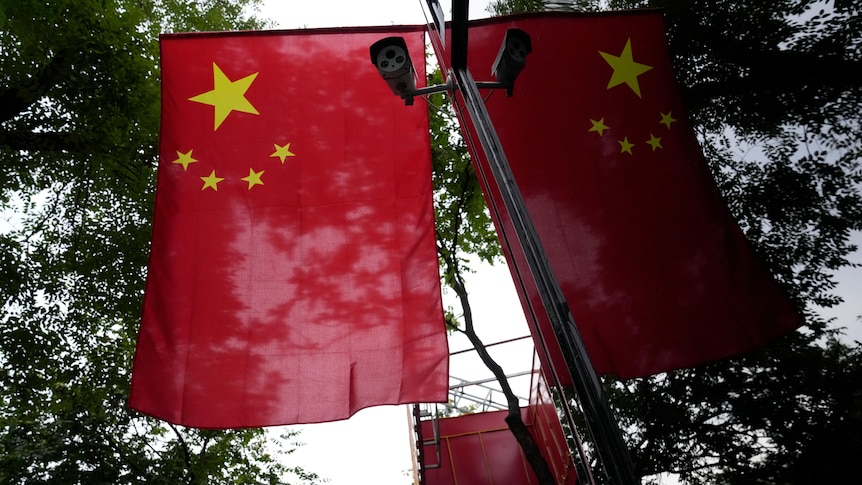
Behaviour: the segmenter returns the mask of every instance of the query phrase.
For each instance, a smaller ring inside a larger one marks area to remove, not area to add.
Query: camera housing
[[[416,90],[416,73],[409,55],[405,40],[401,37],[388,37],[378,41],[371,45],[370,50],[371,61],[375,66],[394,94],[406,99],[409,97],[409,93]]]
[[[512,96],[513,89],[515,80],[520,73],[524,68],[527,55],[532,51],[531,40],[529,34],[522,30],[513,28],[507,30],[499,52],[492,66],[492,74],[496,79],[500,83],[506,86],[507,96]]]

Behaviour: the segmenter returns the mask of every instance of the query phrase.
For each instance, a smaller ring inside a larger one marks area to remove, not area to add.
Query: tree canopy
[[[159,119],[158,34],[164,32],[263,28],[264,23],[250,15],[260,0],[65,0],[48,2],[0,1],[0,206],[4,212],[0,230],[0,297],[0,483],[282,483],[289,479],[316,482],[316,475],[284,464],[277,456],[292,451],[294,431],[271,444],[262,430],[205,431],[173,427],[130,411],[126,406],[130,363],[136,338],[148,251]]]
[[[0,483],[281,483],[289,478],[314,482],[317,476],[276,460],[262,430],[219,432],[174,428],[129,411],[125,404],[148,253],[159,109],[157,36],[161,31],[255,29],[264,25],[248,15],[260,0],[64,0],[48,2],[0,0],[0,270]],[[814,309],[835,304],[833,271],[849,264],[852,232],[862,230],[860,103],[862,87],[858,77],[862,40],[862,16],[858,2],[690,0],[580,1],[500,0],[491,6],[499,14],[549,7],[590,10],[651,7],[664,9],[677,78],[717,181],[735,215],[778,279],[807,311],[807,328],[760,351],[740,358],[641,379],[605,382],[641,477],[673,472],[687,483],[747,483],[842,482],[862,450],[862,349],[844,342]],[[463,149],[452,145],[453,120],[444,115],[431,120],[440,250],[457,258],[470,253],[491,261],[500,256],[474,174]],[[287,435],[274,446],[289,453],[292,436]],[[453,282],[457,276],[447,269],[443,276]]]

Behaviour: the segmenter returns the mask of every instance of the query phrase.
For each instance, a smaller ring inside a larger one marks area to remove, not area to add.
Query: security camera
[[[492,66],[492,74],[500,83],[506,86],[507,96],[511,96],[516,78],[524,67],[526,58],[531,51],[531,42],[529,34],[519,29],[512,28],[507,30],[500,50]]]
[[[412,97],[408,94],[416,89],[416,74],[407,49],[406,43],[402,37],[388,37],[371,44],[370,51],[371,60],[381,76],[387,83],[393,93],[405,99],[406,104],[412,104]]]

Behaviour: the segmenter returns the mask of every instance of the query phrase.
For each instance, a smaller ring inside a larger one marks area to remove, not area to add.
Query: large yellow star
[[[195,163],[199,160],[193,159],[192,154],[193,150],[189,150],[187,153],[183,153],[177,150],[176,151],[178,158],[171,163],[180,164],[183,166],[184,171],[187,171],[188,165],[192,163]]]
[[[191,101],[211,105],[215,107],[214,130],[215,132],[232,111],[237,111],[259,115],[255,107],[246,99],[245,94],[256,77],[258,73],[254,73],[236,81],[231,81],[214,62],[213,65],[214,89],[188,99]]]
[[[263,170],[259,172],[254,172],[252,168],[249,169],[249,175],[240,179],[248,183],[248,188],[250,191],[252,187],[256,185],[262,185],[264,184],[261,179],[262,174],[266,171]]]
[[[613,73],[606,89],[608,89],[624,83],[630,87],[639,98],[641,95],[638,80],[638,76],[653,68],[647,65],[638,63],[633,60],[631,44],[631,39],[629,38],[620,56],[616,56],[600,51],[599,53],[612,68]]]
[[[208,188],[212,188],[214,191],[218,191],[217,184],[224,180],[224,178],[218,177],[215,174],[215,170],[213,170],[209,176],[205,177],[200,177],[201,180],[203,180],[204,184],[201,190],[203,191]]]
[[[275,152],[270,155],[270,157],[278,157],[283,165],[286,157],[292,157],[296,155],[290,151],[290,143],[285,144],[287,145],[281,146],[277,144],[274,144]]]

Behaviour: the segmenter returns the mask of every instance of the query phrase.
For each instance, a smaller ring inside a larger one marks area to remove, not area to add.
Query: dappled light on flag
[[[393,32],[406,36],[413,49],[422,49],[422,33],[416,27],[373,30],[277,32],[167,35],[162,37],[163,113],[152,249],[141,329],[135,358],[130,406],[173,423],[214,429],[343,420],[364,407],[385,404],[445,401],[448,388],[448,360],[434,238],[427,117],[422,107],[408,108],[389,94],[367,62],[367,45]]]

